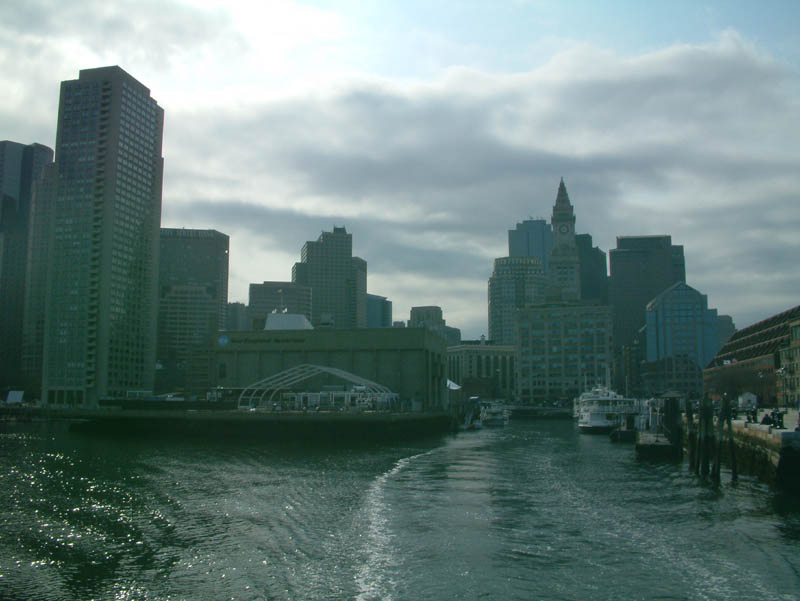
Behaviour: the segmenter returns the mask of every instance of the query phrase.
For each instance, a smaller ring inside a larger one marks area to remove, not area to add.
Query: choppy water
[[[689,474],[685,465],[638,463],[631,445],[614,445],[605,437],[580,436],[571,422],[526,422],[414,444],[342,448],[301,444],[273,445],[248,441],[170,441],[99,439],[68,432],[63,426],[4,427],[0,432],[0,599],[238,600],[275,599],[383,600],[474,599],[800,599],[800,500],[779,495],[751,478],[716,489]]]

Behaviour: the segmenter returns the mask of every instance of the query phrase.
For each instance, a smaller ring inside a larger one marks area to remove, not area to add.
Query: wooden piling
[[[729,445],[729,459],[731,470],[731,481],[735,483],[738,479],[738,474],[736,458],[736,447],[734,437],[734,432],[732,422],[732,411],[729,398],[726,395],[723,400],[723,409],[727,426]]]
[[[693,412],[693,406],[691,401],[687,401],[686,406],[687,434],[687,446],[689,469],[697,474],[697,450],[696,429]]]
[[[723,438],[723,429],[725,421],[724,411],[724,405],[723,405],[717,421],[716,435],[714,441],[714,461],[711,473],[711,478],[714,483],[719,484],[721,477],[721,461]]]
[[[701,440],[700,475],[704,478],[709,477],[709,467],[713,446],[713,406],[710,399],[707,396],[702,399],[700,432]]]

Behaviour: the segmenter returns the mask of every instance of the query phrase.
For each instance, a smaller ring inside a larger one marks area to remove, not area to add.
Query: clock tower
[[[553,246],[550,259],[550,280],[551,295],[566,300],[578,300],[580,296],[580,264],[577,246],[575,240],[575,215],[562,177],[560,182],[551,220],[553,235]]]

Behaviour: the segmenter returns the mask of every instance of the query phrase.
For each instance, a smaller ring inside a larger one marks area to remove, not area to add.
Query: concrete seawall
[[[778,430],[766,425],[747,423],[742,420],[733,421],[734,439],[736,443],[737,464],[742,472],[756,475],[761,479],[783,489],[800,490],[800,433],[792,430]],[[722,456],[727,461],[728,457]]]
[[[794,422],[785,422],[790,429],[776,429],[770,426],[753,423],[748,423],[743,420],[734,420],[732,424],[734,437],[737,468],[739,472],[757,476],[761,480],[783,490],[800,492],[800,432],[794,431]],[[721,447],[723,463],[730,465],[730,456],[726,427]],[[686,422],[684,423],[684,446],[687,442]]]
[[[118,410],[108,409],[86,410],[34,409],[27,414],[30,419],[70,421],[70,430],[96,435],[153,437],[165,439],[181,437],[245,438],[269,441],[299,439],[337,441],[395,441],[441,435],[452,431],[452,417],[444,413],[325,412],[244,411],[236,410]]]

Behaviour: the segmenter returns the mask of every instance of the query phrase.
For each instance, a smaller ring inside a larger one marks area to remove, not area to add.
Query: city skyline
[[[800,249],[796,136],[799,132],[797,8],[789,3],[771,3],[761,10],[736,3],[658,7],[645,14],[632,3],[611,3],[601,15],[588,4],[569,9],[545,3],[464,6],[456,13],[449,2],[422,14],[413,7],[363,9],[282,2],[267,5],[273,26],[242,8],[170,3],[132,8],[124,21],[83,1],[56,8],[31,4],[0,7],[0,35],[7,50],[0,79],[13,93],[0,99],[0,139],[54,146],[59,84],[84,69],[117,64],[147,85],[167,112],[164,136],[165,179],[162,227],[214,228],[231,236],[230,300],[246,302],[249,283],[286,279],[302,242],[340,225],[353,233],[353,253],[369,261],[369,292],[390,298],[396,315],[407,315],[412,306],[437,305],[468,340],[486,332],[486,286],[495,258],[506,256],[506,232],[523,219],[547,216],[563,175],[578,216],[575,233],[589,233],[604,252],[615,247],[616,236],[667,235],[685,248],[687,283],[708,295],[710,305],[733,317],[739,329],[797,304],[800,288],[793,264]],[[272,27],[304,35],[273,35]]]

